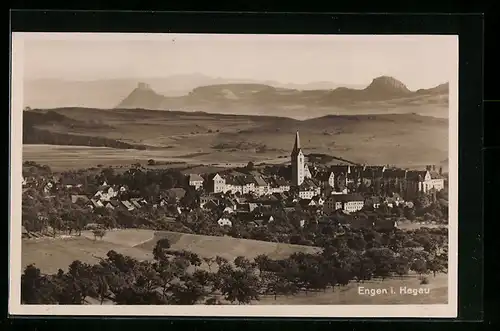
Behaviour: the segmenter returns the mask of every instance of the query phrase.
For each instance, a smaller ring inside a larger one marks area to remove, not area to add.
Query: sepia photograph
[[[457,317],[458,189],[458,36],[449,35],[320,35],[60,33],[17,33],[12,34],[11,78],[10,283],[9,313],[29,315],[108,315],[320,317]]]

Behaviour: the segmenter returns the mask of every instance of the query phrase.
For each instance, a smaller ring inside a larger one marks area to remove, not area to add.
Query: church
[[[294,146],[291,155],[292,179],[292,186],[299,186],[303,183],[305,178],[311,178],[311,174],[308,167],[305,163],[305,157],[301,148],[299,132],[297,131],[296,133]]]

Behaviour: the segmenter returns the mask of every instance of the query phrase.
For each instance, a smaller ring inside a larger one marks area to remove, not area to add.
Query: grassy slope
[[[219,255],[232,260],[236,257],[242,255],[252,258],[260,254],[266,254],[273,258],[287,257],[295,251],[314,252],[315,248],[304,246],[265,242],[253,240],[239,239],[228,237],[216,237],[167,232],[156,232],[149,230],[128,230],[109,231],[103,239],[94,240],[93,235],[89,232],[82,233],[82,237],[77,237],[65,239],[61,238],[48,238],[32,240],[23,240],[22,247],[22,263],[23,267],[33,263],[45,273],[57,272],[58,268],[65,269],[72,262],[77,259],[89,263],[94,263],[98,260],[93,256],[104,257],[110,249],[140,259],[152,259],[151,253],[157,241],[161,238],[168,237],[174,250],[188,250],[198,254],[203,257],[213,257]]]

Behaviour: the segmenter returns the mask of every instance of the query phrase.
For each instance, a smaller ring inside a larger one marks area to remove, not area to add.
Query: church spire
[[[298,154],[301,149],[300,142],[299,130],[298,132],[297,130],[295,140],[294,147],[292,151],[292,154]]]

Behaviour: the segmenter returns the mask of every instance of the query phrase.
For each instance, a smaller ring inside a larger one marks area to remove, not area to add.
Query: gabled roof
[[[126,200],[120,202],[128,209],[135,209],[135,207],[131,204],[132,203]]]
[[[342,173],[345,174],[349,172],[350,168],[350,166],[348,165],[331,165],[329,171],[330,171],[336,174]]]
[[[207,209],[217,209],[218,207],[217,203],[213,200],[210,200],[202,206],[204,207],[202,208]]]
[[[121,206],[121,204],[119,200],[115,199],[112,199],[108,202],[111,203],[112,206],[116,208]]]
[[[254,176],[255,183],[259,186],[266,186],[268,185],[266,181],[260,176]]]
[[[433,171],[428,172],[430,173],[431,179],[443,179],[444,177],[437,172]]]
[[[130,201],[133,206],[137,208],[141,208],[142,207],[137,200],[132,200]]]
[[[421,171],[411,170],[407,172],[407,174],[406,178],[412,180],[423,180],[427,172],[428,171]]]
[[[189,176],[189,180],[190,182],[197,181],[204,181],[204,180],[200,175],[196,174],[190,174]]]
[[[167,189],[167,194],[170,196],[180,199],[183,198],[186,193],[186,190],[182,188],[172,188],[168,190]]]
[[[364,199],[362,195],[358,194],[334,194],[336,195],[331,195],[328,199],[328,200],[332,200],[336,202],[340,202],[359,201],[364,201]]]
[[[404,169],[386,169],[383,174],[383,177],[386,178],[405,178],[406,176],[407,171]]]
[[[314,177],[316,179],[323,182],[327,182],[332,174],[334,172],[328,171],[320,171],[316,173]]]
[[[71,199],[72,203],[75,203],[80,199],[86,202],[90,201],[89,200],[89,198],[87,196],[83,195],[71,195]]]

